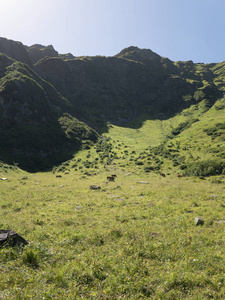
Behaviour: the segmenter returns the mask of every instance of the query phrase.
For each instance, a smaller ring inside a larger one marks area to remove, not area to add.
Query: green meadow
[[[103,134],[103,139],[79,152],[73,158],[45,173],[27,173],[15,166],[10,166],[2,163],[0,169],[0,177],[8,180],[0,180],[0,220],[1,228],[14,230],[30,243],[22,248],[15,248],[4,246],[0,248],[0,299],[225,299],[225,202],[224,141],[224,135],[223,120],[224,108],[214,107],[203,115],[199,114],[199,108],[192,107],[173,118],[166,120],[154,120],[138,119],[127,128],[108,124],[108,132]],[[201,217],[205,223],[200,226],[195,226],[195,217]],[[114,182],[108,181],[106,176],[116,175]],[[90,185],[100,186],[101,189],[91,190]],[[177,174],[185,175],[178,179]]]

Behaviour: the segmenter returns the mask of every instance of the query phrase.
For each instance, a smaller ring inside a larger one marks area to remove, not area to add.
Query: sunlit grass
[[[223,299],[225,289],[224,284],[224,224],[217,221],[225,219],[224,212],[225,201],[224,194],[224,178],[219,185],[212,182],[210,178],[206,180],[179,178],[172,174],[164,179],[155,173],[146,174],[132,171],[128,176],[128,170],[110,166],[108,171],[102,171],[93,176],[83,176],[83,172],[71,170],[70,174],[62,174],[62,178],[58,178],[52,173],[27,174],[27,179],[23,179],[20,173],[10,173],[7,181],[1,182],[1,228],[15,230],[30,242],[23,250],[15,250],[8,248],[1,248],[1,297],[13,299],[23,298],[48,299],[54,298],[59,299],[101,299],[135,299],[148,298],[157,299],[198,298],[207,298],[211,295],[219,299]],[[195,215],[204,218],[205,224],[199,228],[194,225]],[[111,170],[117,174],[116,181],[107,183],[106,177]],[[103,188],[95,191],[89,189],[90,184],[98,184]],[[150,184],[136,183],[143,180]]]

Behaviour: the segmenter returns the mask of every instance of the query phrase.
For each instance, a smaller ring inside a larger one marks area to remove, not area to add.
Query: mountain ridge
[[[7,159],[12,162],[12,156],[21,163],[23,154],[24,158],[34,150],[30,145],[25,152],[22,144],[17,141],[21,147],[15,152],[11,143],[12,129],[19,130],[21,139],[23,140],[23,129],[25,137],[31,134],[37,134],[37,142],[44,131],[40,133],[38,127],[47,125],[51,128],[58,128],[56,131],[59,136],[64,135],[64,142],[70,144],[65,152],[72,154],[81,146],[82,141],[71,135],[64,134],[59,121],[66,113],[69,119],[62,119],[68,124],[74,123],[72,131],[79,132],[74,129],[82,125],[74,119],[84,122],[85,131],[94,133],[88,128],[91,127],[100,133],[106,131],[108,122],[116,125],[125,126],[134,119],[142,115],[150,119],[165,119],[170,118],[194,105],[202,104],[206,111],[211,107],[224,95],[225,67],[224,62],[217,64],[196,64],[191,61],[183,62],[174,62],[155,53],[149,49],[140,49],[135,46],[127,47],[112,57],[98,56],[86,57],[75,57],[71,54],[59,54],[52,45],[46,46],[35,44],[29,47],[14,41],[0,38],[0,88],[0,132],[4,133],[5,128],[11,131],[8,138],[4,135],[5,146],[0,148],[0,154],[3,160]],[[47,158],[52,153],[52,149],[57,147],[57,139],[53,138],[55,145],[48,144],[44,151]],[[97,133],[90,135],[92,141],[97,140]],[[13,154],[21,153],[20,158]],[[35,156],[40,157],[36,152],[31,157]],[[11,145],[8,150],[6,145]],[[62,150],[62,145],[57,148]],[[11,153],[11,158],[6,153]]]

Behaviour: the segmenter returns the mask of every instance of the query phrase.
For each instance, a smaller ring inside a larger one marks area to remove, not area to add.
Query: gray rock
[[[28,244],[28,243],[25,239],[20,236],[15,232],[12,230],[0,230],[0,246],[7,245],[12,247],[19,246],[24,246]]]
[[[101,189],[101,187],[96,185],[92,185],[91,184],[90,189],[93,190]]]
[[[81,206],[76,206],[75,209],[77,211],[81,209],[83,209],[83,207]]]
[[[199,217],[195,217],[195,224],[196,226],[203,225],[204,224],[204,220],[203,219]]]

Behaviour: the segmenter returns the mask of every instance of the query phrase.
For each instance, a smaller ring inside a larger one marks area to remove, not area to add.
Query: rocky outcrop
[[[37,63],[37,62],[45,57],[58,57],[58,52],[54,49],[52,45],[46,46],[41,45],[37,44],[36,44],[29,47],[27,47],[27,52],[32,63],[33,64]]]
[[[96,126],[101,126],[103,122],[111,122],[117,124],[121,124],[126,123],[135,117],[143,113],[147,113],[158,116],[162,115],[167,116],[174,114],[185,108],[197,103],[195,96],[195,91],[203,86],[202,79],[189,81],[181,76],[181,72],[179,68],[169,60],[163,58],[149,50],[136,49],[131,47],[114,57],[80,57],[72,60],[64,61],[58,58],[46,58],[38,62],[35,66],[35,71],[42,77],[53,85],[69,100],[73,107],[78,107],[83,117]],[[207,94],[215,100],[217,96],[215,86],[208,86]],[[183,100],[187,97],[188,101]]]
[[[5,38],[0,37],[0,53],[2,53],[6,55],[15,60],[20,61],[29,65],[31,65],[32,64],[29,56],[24,45],[20,42],[12,41],[14,40],[9,40]]]
[[[70,53],[64,54],[60,54],[56,51],[52,45],[45,46],[39,44],[35,44],[31,46],[26,46],[24,45],[20,42],[18,42],[1,37],[0,38],[0,53],[4,54],[9,57],[17,61],[19,61],[27,64],[31,66],[35,64],[40,60],[46,57],[59,57],[63,60],[75,59],[74,58],[74,56]]]

